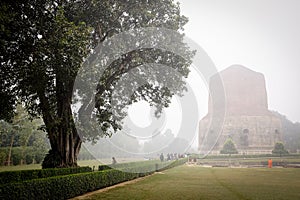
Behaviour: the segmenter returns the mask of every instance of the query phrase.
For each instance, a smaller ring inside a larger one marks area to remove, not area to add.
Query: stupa
[[[267,92],[264,75],[249,69],[240,65],[234,65],[211,77],[209,86],[210,94],[208,109],[208,113],[199,123],[199,148],[200,152],[207,152],[211,154],[219,154],[226,140],[230,137],[235,144],[240,154],[269,154],[274,147],[275,143],[282,140],[282,128],[280,119],[268,110]],[[218,82],[222,82],[222,88]]]

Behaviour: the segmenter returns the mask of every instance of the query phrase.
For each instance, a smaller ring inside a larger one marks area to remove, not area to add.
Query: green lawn
[[[137,199],[187,199],[209,199],[232,200],[236,199],[249,200],[267,200],[280,199],[284,200],[293,199],[300,199],[300,169],[284,168],[274,168],[270,169],[266,168],[204,168],[197,166],[181,166],[159,173],[155,174],[135,183],[116,188],[87,197],[86,199],[126,199],[130,200]]]

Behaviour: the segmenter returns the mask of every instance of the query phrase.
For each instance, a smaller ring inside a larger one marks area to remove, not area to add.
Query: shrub
[[[60,161],[61,159],[59,155],[55,153],[51,148],[48,153],[46,155],[42,163],[42,167],[43,169],[50,168],[54,168],[55,166],[59,166]]]
[[[109,169],[113,169],[108,165],[99,165],[98,167],[98,171],[108,170]]]
[[[7,158],[7,154],[3,151],[0,151],[0,166],[3,166]]]
[[[231,140],[233,139],[228,138],[230,139],[227,139],[221,151],[219,152],[222,154],[227,154],[231,155],[232,154],[237,154],[238,152],[233,141]]]
[[[37,153],[34,157],[36,163],[39,164],[42,162],[45,156],[43,153]]]
[[[38,196],[38,199],[65,199],[77,196],[84,193],[105,187],[136,178],[139,176],[144,175],[142,174],[129,173],[111,169],[113,170],[109,170],[97,172],[84,173],[61,176],[38,179],[31,180],[17,183],[13,183],[7,184],[0,186],[0,199],[36,199]]]
[[[26,164],[32,164],[33,160],[33,156],[28,154],[25,156],[25,160]]]
[[[62,176],[51,177],[31,180],[22,182],[10,183],[0,186],[0,199],[45,199],[66,199],[70,198],[92,191],[99,189],[122,182],[134,179],[138,177],[144,176],[152,173],[155,170],[143,173],[127,172],[121,171],[113,169],[96,172],[91,172],[74,174]],[[182,160],[175,161],[171,163],[167,162],[163,162],[155,163],[164,169],[170,168],[185,163],[188,159],[180,159]],[[136,168],[132,168],[133,172],[134,170],[138,171],[142,169],[155,169],[156,165],[153,163],[148,163],[148,166],[144,163],[138,163]]]
[[[90,172],[93,170],[89,167],[79,167],[75,168],[60,168],[48,169],[30,170],[10,171],[0,172],[0,185],[13,182],[19,182],[33,179],[44,178],[48,177],[64,175],[80,173],[86,172]]]
[[[119,163],[112,165],[113,164],[107,165],[99,165],[98,167],[98,171],[101,171],[109,169],[118,169],[122,171],[139,172],[155,171],[159,171],[161,169],[166,169],[168,165],[173,166],[175,166],[177,162],[178,163],[182,164],[187,161],[187,157],[183,159],[178,160],[171,162],[163,162],[156,160],[147,161],[135,162],[123,163]]]

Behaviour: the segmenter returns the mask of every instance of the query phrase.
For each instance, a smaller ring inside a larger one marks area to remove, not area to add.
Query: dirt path
[[[89,192],[80,196],[75,197],[70,199],[71,200],[80,200],[85,199],[92,195],[100,193],[105,192],[114,188],[121,187],[126,185],[135,183],[144,179],[152,175],[147,175],[149,176],[146,176],[134,179],[134,180],[127,181],[114,185],[107,187],[91,192]],[[159,172],[157,173],[162,173],[160,172]],[[158,174],[156,173],[155,173],[153,174]]]

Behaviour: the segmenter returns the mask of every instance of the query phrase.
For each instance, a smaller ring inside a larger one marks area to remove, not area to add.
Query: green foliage
[[[42,1],[17,0],[1,2],[0,10],[0,21],[1,25],[0,34],[0,61],[1,65],[0,72],[0,86],[1,102],[0,119],[6,119],[11,117],[19,99],[25,104],[27,110],[33,116],[42,116],[51,144],[52,152],[61,160],[53,165],[48,162],[47,166],[76,165],[77,155],[62,155],[66,152],[78,152],[81,144],[71,110],[71,106],[74,82],[81,66],[88,56],[92,59],[93,55],[92,49],[112,36],[124,31],[145,27],[164,27],[178,32],[183,31],[183,27],[187,22],[187,18],[181,15],[179,5],[173,0],[134,1],[128,0],[104,0],[54,1],[46,0]],[[142,49],[126,53],[112,63],[100,78],[96,96],[95,120],[101,125],[102,132],[80,130],[87,139],[95,140],[104,135],[111,135],[122,128],[122,120],[127,113],[121,113],[117,118],[113,115],[110,97],[117,82],[125,74],[131,70],[146,63],[151,63],[168,65],[181,74],[179,78],[168,74],[161,79],[172,81],[177,84],[176,91],[171,91],[160,83],[155,72],[149,70],[145,73],[140,73],[140,76],[149,79],[148,83],[141,87],[128,99],[122,99],[122,93],[117,102],[119,110],[124,111],[125,107],[136,101],[145,100],[157,108],[158,113],[165,107],[169,105],[171,97],[177,92],[181,96],[186,87],[182,76],[187,77],[189,73],[189,67],[194,54],[181,39],[176,47],[181,49],[187,59],[177,56],[172,53],[157,49]],[[79,111],[77,121],[81,122],[82,116],[91,116],[93,109],[83,103]],[[63,141],[75,146],[68,146],[73,150],[65,149],[67,145],[58,142],[69,132],[73,135],[72,141]],[[78,92],[78,98],[91,103],[89,96],[85,94],[86,88]],[[51,154],[46,160],[56,161]],[[132,84],[137,84],[134,80]]]
[[[11,171],[0,172],[0,185],[7,184],[7,183],[20,182],[26,181],[34,179],[45,178],[49,177],[66,175],[79,173],[90,172],[92,171],[90,167],[78,167],[76,168],[63,168],[47,169],[31,170]]]
[[[219,152],[222,154],[237,154],[238,152],[233,141],[231,140],[233,139],[227,139],[221,151]]]
[[[146,172],[161,171],[167,169],[183,164],[187,161],[187,158],[183,158],[185,159],[181,159],[171,162],[161,162],[156,160],[146,161],[137,162],[121,163],[106,165],[99,165],[98,167],[98,171],[101,171],[111,169],[116,169],[124,171],[137,172]]]
[[[4,151],[0,150],[0,166],[4,165],[5,162],[7,158],[7,155]]]
[[[45,169],[50,168],[54,168],[55,166],[59,166],[60,164],[61,159],[59,155],[59,154],[52,153],[55,152],[51,149],[48,154],[47,153],[42,163],[42,168]]]
[[[111,169],[113,168],[109,165],[99,165],[98,167],[98,171],[102,171]]]
[[[188,158],[183,158],[172,162],[171,164],[165,165],[165,166],[160,168],[158,167],[156,171],[161,171],[172,168],[178,166],[182,165],[187,162]]]
[[[281,142],[277,142],[275,145],[273,151],[272,149],[272,154],[276,154],[282,156],[280,155],[284,155],[288,154],[288,152],[285,148],[283,143]]]
[[[10,123],[5,121],[1,120],[0,127],[0,147],[2,147],[0,151],[6,154],[6,158],[9,158],[9,153],[11,150],[11,159],[6,161],[14,165],[23,164],[30,164],[34,160],[38,163],[40,163],[42,158],[40,157],[44,157],[49,147],[47,140],[46,133],[39,129],[43,124],[40,118],[32,119],[27,112],[22,104],[18,104],[16,107],[15,114]],[[6,162],[1,162],[0,165],[2,165]]]
[[[43,160],[45,156],[46,155],[40,152],[36,154],[34,158],[36,162],[36,163],[40,164]]]
[[[12,148],[11,159],[13,165],[28,164],[32,164],[33,162],[39,164],[44,158],[46,154],[46,150],[35,150],[38,149],[33,146],[27,146],[25,147],[14,147]],[[4,147],[0,148],[0,166],[4,166],[7,161],[7,159],[9,152],[9,147]],[[23,163],[21,163],[21,160],[23,160]]]
[[[33,158],[32,154],[26,154],[25,159],[25,163],[28,164],[32,164],[33,162],[34,156]]]
[[[21,154],[21,149],[19,148],[13,148],[12,155],[12,159],[11,157],[12,163],[13,165],[17,165],[21,164],[22,155]]]
[[[145,168],[149,169],[150,168],[154,170],[150,171],[151,172],[137,173],[134,172],[139,170],[142,168],[133,168],[133,172],[128,172],[125,172],[114,169],[106,170],[97,172],[83,173],[61,176],[37,179],[22,182],[5,184],[0,186],[0,199],[50,199],[66,199],[74,197],[83,194],[87,192],[92,191],[109,186],[122,182],[130,180],[150,174],[155,171],[155,165],[151,163],[151,166],[142,166],[144,171]],[[165,169],[177,166],[182,164],[186,162],[186,158],[181,160],[175,161],[164,168]]]
[[[53,177],[43,179],[39,179],[28,181],[21,183],[14,183],[3,185],[0,189],[0,199],[36,199],[37,197],[40,199],[66,199],[77,196],[84,193],[112,185],[121,182],[133,179],[139,176],[136,174],[130,173],[126,173],[116,170],[106,170],[108,171],[94,172],[63,176]]]

